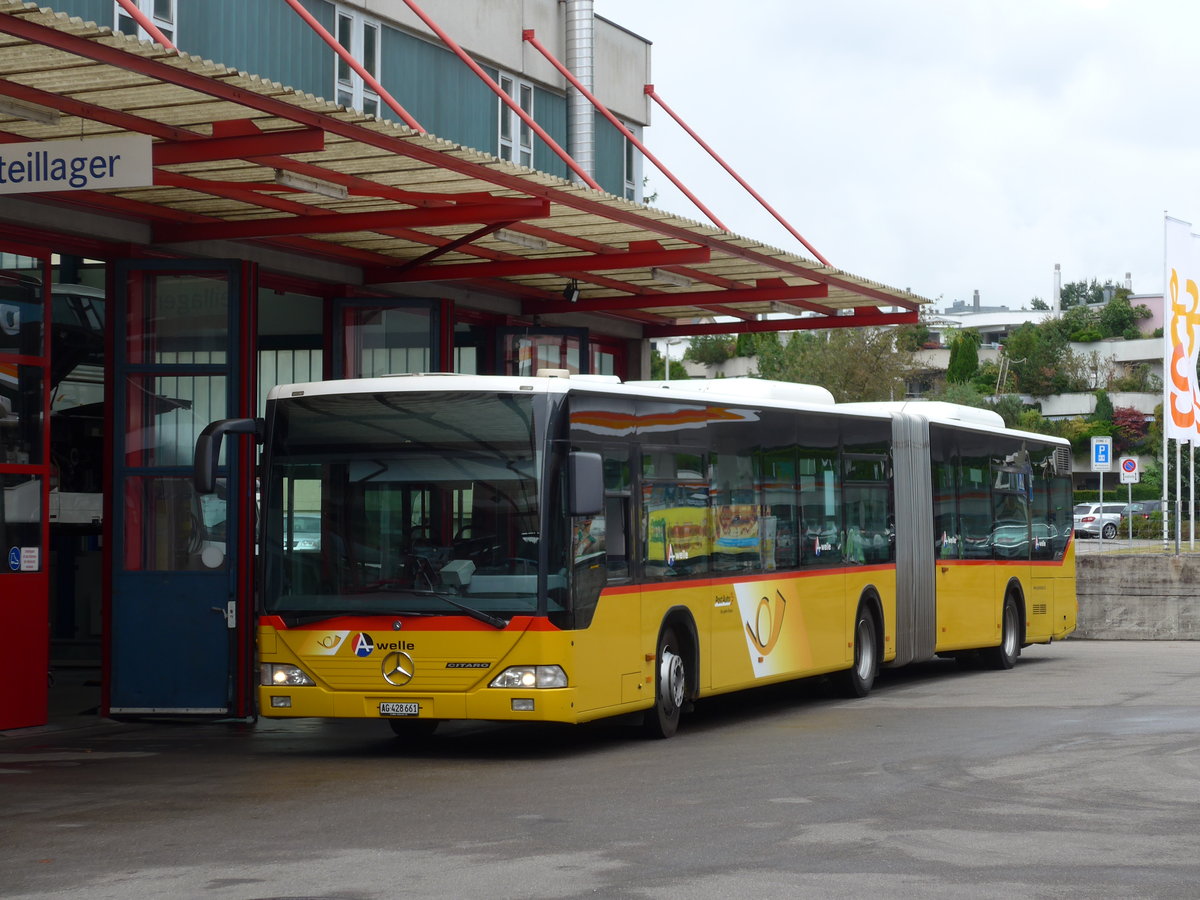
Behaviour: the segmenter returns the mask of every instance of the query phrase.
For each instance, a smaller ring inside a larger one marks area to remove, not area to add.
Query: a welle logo
[[[393,651],[397,650],[410,651],[415,649],[415,644],[409,641],[397,640],[375,642],[368,633],[359,633],[350,642],[355,655],[359,657],[369,657],[375,650],[386,651]]]

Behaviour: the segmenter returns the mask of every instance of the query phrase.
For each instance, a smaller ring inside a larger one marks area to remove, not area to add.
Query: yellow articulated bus
[[[623,384],[613,377],[503,377],[436,374],[288,385],[272,390],[263,420],[224,420],[209,425],[196,447],[196,482],[200,491],[212,490],[222,435],[253,432],[263,440],[257,590],[258,701],[262,716],[382,718],[401,736],[423,736],[446,720],[582,722],[637,712],[651,736],[670,737],[688,706],[700,698],[793,679],[830,674],[849,697],[868,693],[880,668],[951,655],[1010,669],[1025,645],[1061,639],[1074,630],[1076,615],[1069,445],[1057,438],[1008,430],[993,412],[933,402],[836,404],[824,388],[749,380]],[[309,540],[292,539],[302,519]]]

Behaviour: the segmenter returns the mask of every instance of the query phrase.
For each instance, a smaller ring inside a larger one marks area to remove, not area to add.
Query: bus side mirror
[[[196,491],[200,494],[212,494],[215,489],[222,437],[226,434],[254,434],[257,443],[262,443],[265,435],[265,423],[263,419],[253,418],[232,418],[214,421],[205,427],[198,438],[195,450],[193,480]]]
[[[580,451],[571,451],[568,457],[568,471],[569,513],[573,516],[589,516],[602,512],[604,507],[604,489],[603,466],[600,454]]]

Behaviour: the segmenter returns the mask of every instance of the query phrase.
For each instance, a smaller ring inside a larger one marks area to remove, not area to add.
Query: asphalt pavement
[[[1068,642],[1026,649],[1013,671],[976,670],[939,660],[884,674],[865,700],[841,700],[819,679],[701,701],[669,741],[646,741],[624,721],[565,727],[476,724],[450,726],[426,743],[405,745],[381,721],[309,721],[112,723],[82,712],[57,716],[50,727],[0,735],[0,895],[9,898],[338,898],[612,898],[859,897],[1195,898],[1200,880],[1200,642]]]

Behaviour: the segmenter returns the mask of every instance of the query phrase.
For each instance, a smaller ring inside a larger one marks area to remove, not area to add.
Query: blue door
[[[250,476],[252,450],[235,442],[224,449],[221,487],[215,495],[200,497],[191,484],[195,437],[214,418],[254,415],[251,343],[253,268],[238,261],[126,261],[116,266],[112,394],[113,409],[111,587],[108,609],[109,665],[106,710],[109,715],[246,715],[249,709],[249,591],[253,561],[254,492]]]

